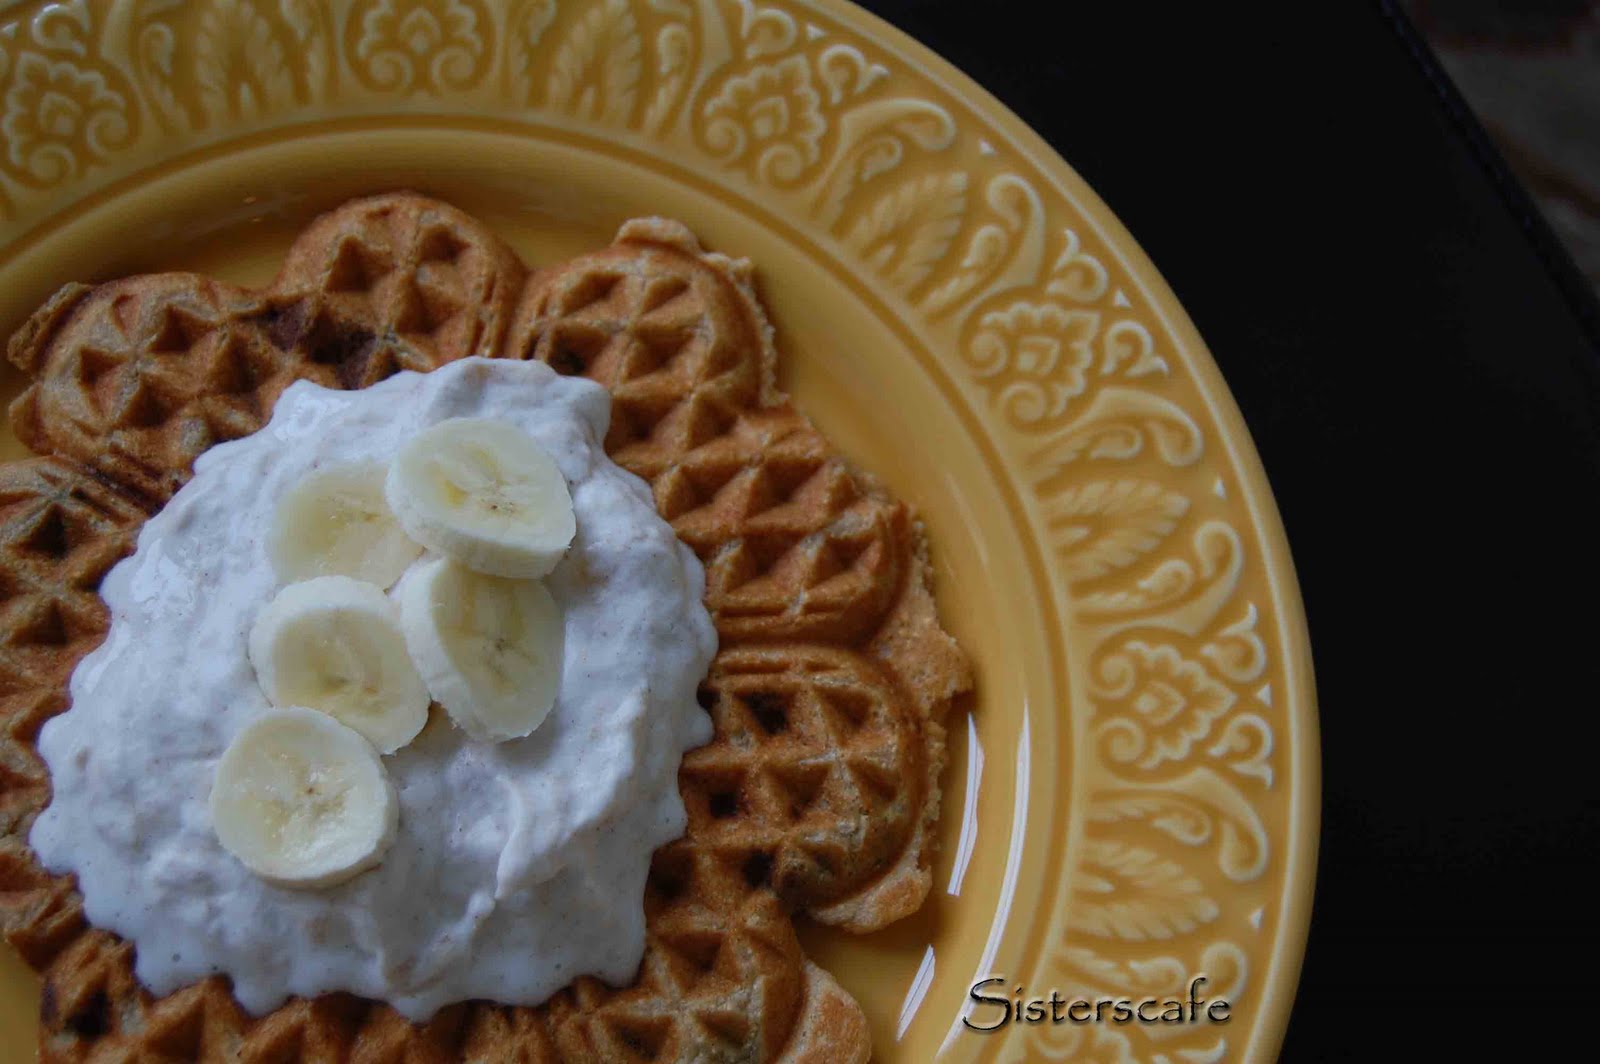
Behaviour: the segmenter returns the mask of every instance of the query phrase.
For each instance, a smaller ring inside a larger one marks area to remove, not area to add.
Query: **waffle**
[[[46,1059],[752,1061],[865,1060],[867,1029],[857,1004],[801,951],[790,919],[795,912],[854,931],[873,931],[919,908],[927,893],[948,705],[972,684],[964,656],[936,622],[921,526],[907,509],[837,455],[776,388],[771,330],[754,296],[749,264],[704,252],[682,225],[654,218],[627,223],[612,246],[532,274],[484,227],[442,203],[400,193],[352,202],[319,219],[296,240],[272,286],[253,292],[185,274],[153,275],[59,292],[13,339],[10,357],[35,379],[12,410],[19,437],[49,457],[7,468],[0,482],[0,583],[28,581],[34,598],[7,607],[7,655],[0,658],[7,741],[0,764],[0,913],[7,935],[43,974],[41,1055]],[[471,354],[537,359],[604,384],[614,397],[608,453],[651,485],[658,509],[707,567],[707,601],[722,642],[699,697],[716,724],[713,741],[685,756],[678,778],[690,821],[685,836],[656,851],[646,892],[647,946],[637,981],[621,990],[584,977],[536,1009],[467,1002],[413,1026],[385,1006],[343,995],[293,1001],[261,1019],[243,1015],[220,977],[155,1000],[133,978],[131,945],[85,924],[73,883],[45,875],[21,841],[49,786],[31,743],[43,718],[66,707],[65,679],[107,623],[93,589],[146,515],[183,483],[206,445],[259,428],[283,386],[302,377],[335,387],[361,387],[401,368],[425,369]],[[39,512],[72,503],[71,538],[40,532]],[[72,623],[9,621],[48,612],[55,597],[73,602]],[[23,545],[42,538],[64,549],[35,558]]]
[[[213,444],[252,433],[264,424],[279,393],[296,379],[309,379],[328,387],[364,387],[403,369],[426,371],[453,359],[496,350],[525,272],[513,254],[475,220],[444,204],[412,196],[390,194],[320,218],[295,244],[278,278],[266,290],[250,291],[186,273],[144,275],[92,287],[72,283],[57,293],[11,340],[7,357],[36,381],[11,408],[12,425],[29,449],[70,458],[155,502],[163,502],[184,483],[197,456]]]
[[[110,618],[95,590],[110,565],[133,550],[135,535],[148,513],[138,502],[65,459],[41,458],[0,465],[0,684],[0,927],[29,964],[41,969],[84,928],[81,902],[71,882],[50,877],[37,863],[24,840],[36,814],[50,799],[49,773],[33,747],[43,721],[67,708],[67,681],[76,662],[101,641]]]

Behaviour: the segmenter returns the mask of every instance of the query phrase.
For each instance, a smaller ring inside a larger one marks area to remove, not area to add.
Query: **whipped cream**
[[[138,977],[158,996],[215,973],[228,975],[240,1004],[259,1015],[292,996],[347,991],[388,1002],[414,1021],[465,998],[535,1005],[583,973],[620,985],[634,978],[644,947],[643,893],[651,852],[686,828],[675,776],[684,751],[710,740],[711,722],[694,697],[717,645],[705,606],[703,567],[654,510],[649,488],[603,454],[610,398],[597,384],[558,376],[541,364],[472,358],[427,374],[401,373],[364,391],[342,392],[299,381],[283,392],[270,423],[253,436],[214,447],[197,460],[194,478],[141,530],[136,553],[111,570],[100,589],[113,617],[107,641],[79,664],[71,679],[72,708],[45,724],[38,746],[50,770],[55,795],[32,829],[29,841],[52,872],[77,874],[89,920],[134,942]],[[277,502],[309,473],[339,463],[386,460],[417,431],[450,417],[499,418],[528,432],[552,455],[569,484],[578,525],[574,545],[545,582],[564,615],[565,649],[559,697],[548,719],[528,738],[493,745],[470,741],[436,706],[422,734],[383,762],[400,799],[399,834],[380,866],[322,891],[277,887],[252,874],[220,845],[213,831],[207,802],[216,763],[236,733],[269,708],[245,654],[254,617],[278,589],[266,542]]]

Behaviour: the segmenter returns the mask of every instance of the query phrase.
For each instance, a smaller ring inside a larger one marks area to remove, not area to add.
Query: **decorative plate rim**
[[[783,219],[864,286],[940,363],[957,405],[1001,456],[1044,556],[1071,696],[1072,797],[1061,871],[1040,904],[1039,960],[1029,984],[1091,994],[1168,990],[1194,970],[1220,971],[1248,1021],[1242,1056],[1268,1058],[1282,1042],[1308,930],[1317,846],[1320,764],[1308,632],[1288,547],[1264,471],[1241,416],[1203,340],[1144,251],[1068,163],[998,100],[925,46],[846,0],[284,0],[204,0],[187,8],[164,0],[0,4],[0,250],[15,253],[155,166],[319,123],[394,115],[399,98],[422,123],[480,115],[525,129],[560,130],[664,159],[685,151],[732,193]],[[1020,1026],[990,1043],[1002,1060],[1039,1052],[1214,1061],[1239,1050],[1230,1026],[1222,1035]],[[237,34],[252,35],[248,57],[219,46]],[[1095,825],[1135,824],[1137,845]],[[1115,906],[1082,895],[1091,881]]]

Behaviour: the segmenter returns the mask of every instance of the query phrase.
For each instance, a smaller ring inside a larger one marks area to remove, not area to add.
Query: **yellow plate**
[[[1107,209],[1056,154],[975,84],[902,34],[839,0],[256,0],[15,4],[0,14],[0,328],[10,330],[59,283],[176,267],[264,282],[299,225],[349,195],[405,185],[447,198],[488,221],[537,264],[605,243],[621,219],[650,212],[682,217],[714,248],[752,257],[779,330],[785,385],[837,444],[920,508],[932,530],[941,613],[980,667],[975,711],[954,721],[935,894],[920,916],[866,939],[803,927],[809,948],[867,1007],[879,1059],[1197,1061],[1272,1059],[1281,1038],[1305,939],[1317,825],[1316,732],[1308,648],[1292,567],[1266,481],[1241,420],[1201,340],[1158,274]],[[1202,996],[1230,1002],[1227,1022],[1137,1023],[1018,1022],[981,1035],[961,1024],[996,1025],[1003,1009],[968,999],[972,983],[992,973],[1003,996],[1154,1000],[1184,997],[1195,974],[1208,977]],[[32,1053],[36,982],[8,949],[0,952],[0,1058]]]

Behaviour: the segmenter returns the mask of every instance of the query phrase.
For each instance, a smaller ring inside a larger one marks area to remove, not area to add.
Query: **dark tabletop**
[[[1301,579],[1315,659],[1323,745],[1323,832],[1309,949],[1283,1055],[1287,1061],[1409,1059],[1424,1046],[1527,1060],[1581,1032],[1594,1013],[1599,887],[1587,860],[1600,854],[1600,513],[1600,314],[1593,297],[1410,28],[1384,7],[1357,3],[1273,5],[1255,13],[1213,4],[982,3],[983,19],[967,4],[870,0],[865,4],[975,77],[1053,144],[1104,198],[1158,265],[1217,357],[1265,461]]]

